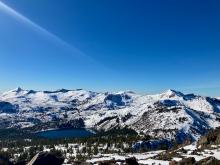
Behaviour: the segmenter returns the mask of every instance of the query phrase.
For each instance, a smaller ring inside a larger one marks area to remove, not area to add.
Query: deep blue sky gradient
[[[72,89],[77,88],[81,88],[98,91],[114,91],[127,89],[145,93],[148,92],[153,93],[162,91],[170,88],[180,90],[186,92],[194,92],[205,95],[211,95],[220,96],[220,1],[215,0],[141,0],[32,0],[0,0],[35,23],[44,28],[83,53],[82,57],[75,52],[69,50],[64,46],[42,33],[38,31],[33,27],[20,21],[9,15],[0,9],[0,82],[1,92],[19,86],[24,88],[39,89],[49,89],[67,88]]]

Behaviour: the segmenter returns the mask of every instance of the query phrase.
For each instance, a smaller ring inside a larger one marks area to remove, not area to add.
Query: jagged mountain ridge
[[[109,130],[116,127],[128,127],[140,132],[151,135],[151,136],[161,138],[182,140],[187,138],[196,139],[201,135],[207,132],[207,130],[220,126],[220,100],[216,98],[198,96],[193,94],[186,94],[173,90],[169,90],[161,94],[149,95],[140,95],[130,91],[114,93],[107,92],[103,93],[88,91],[80,89],[74,90],[69,90],[63,89],[55,91],[42,91],[26,90],[18,88],[4,93],[0,95],[0,116],[1,126],[8,127],[22,128],[35,126],[44,123],[60,121],[67,123],[73,121],[72,124],[88,128],[91,127],[100,130]],[[84,124],[75,124],[79,121]],[[53,125],[49,127],[53,128]]]

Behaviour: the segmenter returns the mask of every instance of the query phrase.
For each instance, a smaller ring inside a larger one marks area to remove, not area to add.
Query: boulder
[[[26,165],[62,165],[63,161],[64,163],[64,158],[57,156],[51,153],[42,152],[37,154],[32,158],[32,160]]]
[[[126,165],[139,165],[139,164],[136,159],[135,157],[133,157],[125,159]]]
[[[169,165],[177,165],[178,162],[176,161],[171,161],[170,160]]]
[[[169,162],[169,165],[195,165],[196,161],[194,157],[190,157],[188,158],[184,158],[180,161],[179,162],[175,161],[173,161]]]
[[[116,161],[114,159],[112,160],[106,160],[98,162],[98,165],[116,165]]]

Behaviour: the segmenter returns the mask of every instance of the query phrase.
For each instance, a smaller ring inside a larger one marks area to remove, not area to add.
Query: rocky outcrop
[[[98,162],[97,161],[98,165],[116,165],[116,161],[114,159],[112,160],[107,160]]]
[[[202,160],[196,163],[196,165],[220,165],[220,160],[218,160],[214,157],[209,157],[207,158]]]
[[[139,164],[136,159],[135,157],[133,157],[125,159],[126,165],[139,165]]]
[[[197,145],[202,147],[206,147],[210,145],[219,145],[220,143],[220,127],[216,128],[218,129],[212,130],[207,134],[206,135],[201,137],[198,141]]]
[[[37,154],[32,158],[32,160],[26,165],[62,165],[63,161],[64,163],[64,158],[57,156],[51,153],[48,153],[42,152]]]
[[[196,161],[194,157],[188,157],[190,158],[185,158],[178,162],[174,161],[172,161],[168,164],[171,165],[195,165]]]
[[[220,160],[218,160],[214,157],[209,157],[201,160],[197,162],[196,163],[195,158],[191,157],[189,158],[185,158],[178,162],[174,161],[172,161],[168,164],[171,165],[220,165]]]

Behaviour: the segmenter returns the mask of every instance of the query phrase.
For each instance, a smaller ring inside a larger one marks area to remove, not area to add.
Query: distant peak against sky
[[[16,86],[33,89],[54,89],[65,88],[69,89],[80,88],[98,91],[116,91],[129,89],[140,92],[159,92],[170,88],[207,95],[220,96],[220,80],[219,73],[220,67],[219,63],[220,59],[220,5],[220,1],[192,0],[151,0],[147,1],[135,0],[114,0],[110,1],[96,0],[61,0],[21,0],[17,1],[11,0],[0,0],[0,73],[1,77],[0,81],[1,91],[8,90]]]

